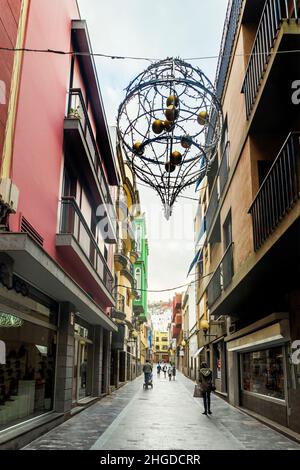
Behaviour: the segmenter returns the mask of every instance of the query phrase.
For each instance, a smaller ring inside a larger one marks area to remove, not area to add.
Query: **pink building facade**
[[[43,53],[8,53],[13,64],[13,72],[9,86],[7,111],[1,110],[3,117],[1,173],[0,260],[1,267],[0,288],[0,340],[5,349],[5,357],[0,364],[0,448],[18,447],[27,441],[21,424],[33,419],[41,432],[70,416],[72,410],[91,403],[109,390],[110,343],[111,333],[117,329],[109,315],[114,303],[113,247],[116,242],[114,196],[118,180],[115,157],[106,120],[96,71],[86,23],[80,17],[76,0],[53,0],[49,2],[8,2],[10,10],[13,5],[21,8],[13,44],[27,48],[79,52],[87,55]],[[19,434],[6,431],[19,422]]]

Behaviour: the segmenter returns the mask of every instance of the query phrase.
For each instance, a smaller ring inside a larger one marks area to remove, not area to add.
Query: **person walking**
[[[176,376],[176,368],[175,364],[173,364],[172,369],[173,380],[175,380]]]
[[[157,368],[157,376],[160,377],[161,367],[160,363],[158,363]]]
[[[152,365],[151,365],[149,360],[146,360],[146,362],[143,367],[143,371],[144,375],[145,384],[148,384],[150,381],[152,373]]]
[[[166,378],[167,370],[167,366],[168,365],[164,364],[162,369],[164,373],[164,378]]]
[[[169,381],[171,381],[172,377],[172,369],[171,364],[168,368],[168,373]]]
[[[204,412],[201,414],[207,415],[207,414],[211,415],[212,414],[211,407],[211,392],[213,387],[212,380],[212,371],[205,362],[201,362],[201,367],[199,373],[199,380],[202,393],[204,408]]]

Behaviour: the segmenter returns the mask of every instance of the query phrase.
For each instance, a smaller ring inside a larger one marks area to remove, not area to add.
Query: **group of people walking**
[[[165,362],[161,363],[159,362],[157,365],[157,376],[160,377],[161,371],[164,373],[164,378],[166,378],[168,374],[169,381],[171,381],[173,376],[173,380],[175,380],[176,376],[176,369],[175,365],[164,363]]]

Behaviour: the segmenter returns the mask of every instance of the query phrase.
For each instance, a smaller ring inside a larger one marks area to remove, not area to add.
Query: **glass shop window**
[[[0,430],[19,423],[52,410],[53,405],[55,370],[56,340],[56,335],[55,331],[35,325],[16,316],[0,312],[0,342],[5,345],[5,357],[1,357],[0,370]]]
[[[275,398],[284,400],[285,396],[285,391],[284,366],[283,361],[284,359],[282,347],[277,347],[260,351],[250,352],[242,354],[242,390],[252,392]]]

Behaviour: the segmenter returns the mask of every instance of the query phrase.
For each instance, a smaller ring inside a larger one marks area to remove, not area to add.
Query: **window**
[[[223,226],[224,247],[224,252],[232,243],[232,226],[231,211],[229,211]]]
[[[141,252],[141,226],[137,226],[136,231],[136,237],[137,251],[140,252]]]
[[[283,348],[280,347],[252,352],[242,354],[242,389],[245,391],[251,392],[283,400],[285,397],[284,382],[284,363]]]
[[[0,323],[0,338],[5,347],[5,359],[0,366],[0,429],[37,416],[52,410],[53,404],[55,370],[56,340],[56,332],[50,329],[33,324],[16,316],[1,312]]]
[[[127,306],[130,306],[130,299],[131,301],[130,293],[130,289],[127,288],[126,291],[126,300]]]
[[[273,163],[273,161],[271,160],[260,160],[257,162],[258,170],[258,175],[259,183],[259,187],[261,186],[269,171]]]
[[[227,115],[224,122],[224,123],[222,135],[220,145],[220,158],[222,158],[224,152],[226,147],[226,145],[229,139],[228,132],[228,122]]]
[[[156,345],[156,350],[157,352],[160,348],[159,345]]]
[[[168,340],[168,338],[166,337],[164,337],[160,340],[163,342],[167,342]]]
[[[142,287],[141,284],[141,270],[140,268],[136,268],[135,271],[135,277],[137,285],[137,289],[140,293]]]

